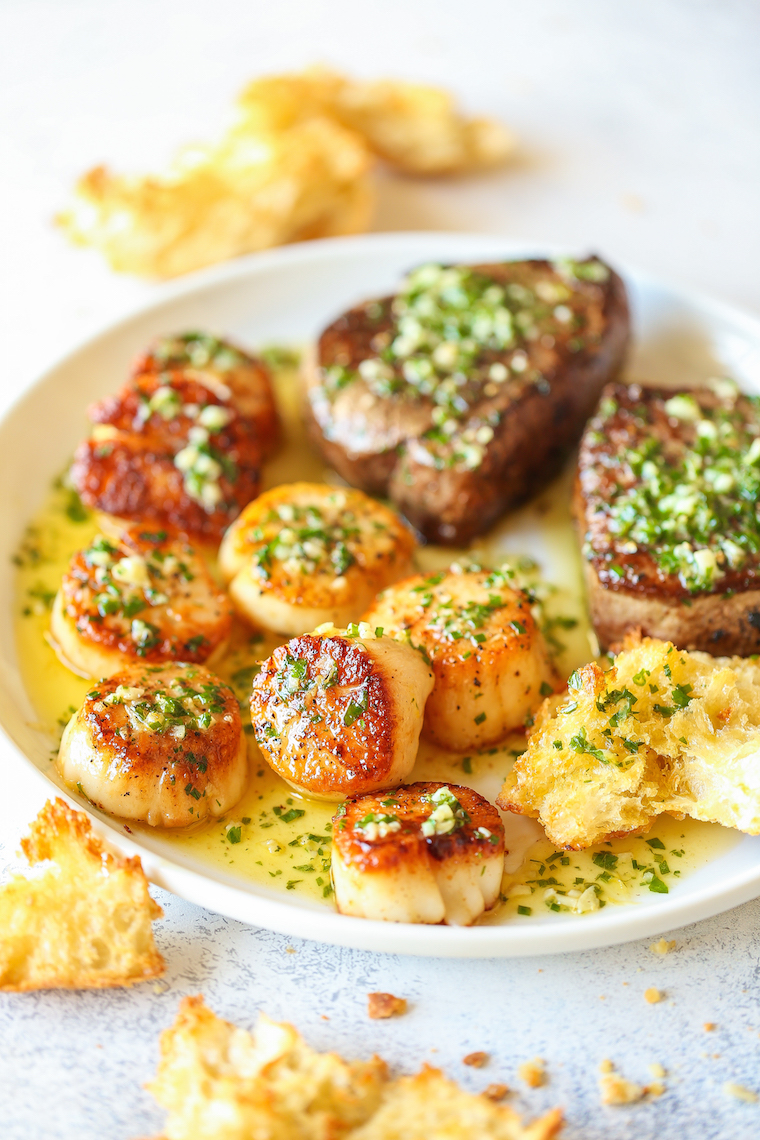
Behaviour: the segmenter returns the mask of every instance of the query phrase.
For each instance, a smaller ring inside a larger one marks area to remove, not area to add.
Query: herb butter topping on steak
[[[579,433],[602,386],[619,368],[628,336],[628,310],[622,280],[597,258],[582,261],[521,261],[475,266],[425,264],[408,274],[397,295],[361,304],[336,320],[320,337],[316,365],[307,380],[314,434],[327,460],[350,482],[371,492],[388,495],[427,537],[442,542],[462,542],[485,530],[504,510],[522,500],[555,472]]]

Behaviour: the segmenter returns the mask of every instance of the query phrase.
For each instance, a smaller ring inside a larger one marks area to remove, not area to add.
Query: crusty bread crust
[[[483,446],[483,460],[473,468],[457,463],[436,466],[422,438],[433,425],[434,402],[430,397],[402,391],[388,396],[377,396],[359,376],[332,398],[326,390],[322,370],[336,364],[351,370],[376,354],[374,344],[393,329],[392,297],[360,305],[342,315],[325,330],[319,340],[316,359],[306,366],[307,418],[311,435],[328,463],[351,484],[371,493],[387,495],[429,541],[460,546],[486,530],[506,511],[528,498],[558,472],[569,450],[577,440],[604,384],[618,373],[629,339],[629,316],[625,285],[613,271],[603,282],[578,282],[576,292],[583,306],[584,338],[580,344],[573,330],[519,342],[528,360],[524,379],[514,377],[495,391],[481,385],[468,396],[467,422],[494,423],[493,438]],[[535,260],[472,267],[500,284],[507,281],[535,284],[539,277],[561,279],[549,262]],[[513,349],[488,355],[489,362],[508,361]]]

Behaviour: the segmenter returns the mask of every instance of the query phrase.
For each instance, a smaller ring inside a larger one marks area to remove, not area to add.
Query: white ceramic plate
[[[155,336],[196,326],[217,330],[252,346],[275,342],[303,343],[348,305],[369,296],[391,291],[406,268],[425,260],[459,261],[553,255],[561,251],[476,235],[423,233],[380,235],[307,243],[239,260],[164,289],[162,299],[106,330],[58,363],[23,396],[0,424],[0,482],[6,499],[0,525],[0,719],[17,762],[33,766],[42,780],[63,790],[49,763],[51,740],[33,727],[35,716],[18,671],[14,648],[12,554],[29,519],[46,498],[51,481],[64,466],[82,432],[84,407],[120,383],[133,356]],[[158,835],[131,841],[109,817],[92,811],[99,832],[126,854],[140,854],[149,879],[195,903],[249,923],[326,942],[373,950],[441,956],[513,956],[598,947],[656,934],[727,909],[760,894],[760,838],[743,838],[736,846],[672,888],[668,896],[654,895],[630,906],[614,907],[579,917],[549,915],[526,922],[470,928],[386,924],[342,916],[322,906],[235,879],[185,857]],[[760,322],[722,304],[669,288],[633,271],[624,272],[633,305],[635,345],[628,375],[658,383],[689,384],[716,374],[731,374],[747,389],[760,393]]]

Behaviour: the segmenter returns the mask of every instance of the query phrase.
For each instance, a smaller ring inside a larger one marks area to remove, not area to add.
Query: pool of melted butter
[[[482,922],[528,921],[532,917],[578,913],[576,899],[593,883],[600,906],[629,904],[653,890],[660,893],[739,842],[738,833],[711,824],[661,817],[645,837],[618,839],[582,852],[556,851],[536,821],[507,814],[505,818],[507,851],[501,901]],[[330,831],[334,805],[299,796],[270,769],[248,733],[250,776],[245,796],[223,819],[161,835],[185,856],[227,874],[333,907],[330,879]],[[86,545],[97,531],[97,521],[64,486],[57,486],[29,525],[18,553],[16,635],[21,672],[40,726],[51,737],[51,766],[63,728],[91,685],[62,666],[46,640],[50,605],[71,554]],[[553,585],[544,606],[562,675],[595,656],[598,648],[585,609],[580,560],[569,511],[572,476],[570,469],[535,500],[507,518],[465,552],[431,546],[419,549],[415,560],[420,571],[435,571],[460,558],[494,566],[507,558],[530,557],[539,565],[543,580]],[[518,733],[494,748],[465,755],[447,753],[423,740],[410,780],[436,780],[473,787],[493,802],[513,761],[525,748],[525,736]],[[264,487],[298,480],[339,482],[309,446],[302,423],[298,376],[294,369],[279,369],[275,381],[286,437],[285,445],[265,469]],[[241,622],[236,624],[228,651],[217,672],[233,685],[241,701],[244,724],[249,725],[246,700],[258,662],[267,657],[282,639],[254,632]],[[130,822],[131,833],[150,833],[152,829]]]

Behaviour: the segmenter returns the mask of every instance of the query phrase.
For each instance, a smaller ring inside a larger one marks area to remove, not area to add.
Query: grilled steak
[[[576,442],[605,382],[616,377],[629,336],[628,306],[623,280],[594,257],[584,261],[518,261],[469,267],[425,265],[409,274],[398,295],[365,302],[342,315],[322,333],[306,379],[311,431],[326,460],[350,483],[374,494],[387,495],[429,540],[460,545],[483,532],[504,512],[533,493],[558,471],[570,447]]]
[[[628,629],[639,628],[645,635],[670,640],[682,648],[704,650],[714,654],[748,655],[760,651],[760,398],[742,395],[732,381],[715,380],[709,388],[678,392],[622,385],[609,385],[582,439],[574,510],[583,541],[592,620],[603,648],[619,643]]]

